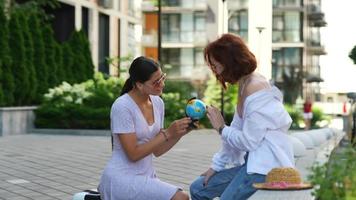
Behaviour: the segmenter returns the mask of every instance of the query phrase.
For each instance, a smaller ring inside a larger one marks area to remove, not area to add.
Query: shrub
[[[232,121],[234,113],[236,109],[237,102],[238,88],[236,85],[228,85],[227,89],[224,93],[224,114],[225,120],[228,124]],[[221,92],[222,88],[218,82],[217,82],[216,78],[212,76],[208,81],[207,83],[207,87],[204,93],[204,102],[208,105],[212,105],[218,108],[222,107],[221,106]],[[210,125],[205,124],[208,126]]]
[[[287,112],[288,112],[292,119],[292,122],[291,129],[300,129],[300,123],[303,122],[303,118],[301,110],[298,109],[295,105],[285,104],[285,106],[284,106]]]
[[[350,144],[346,147],[338,148],[337,151],[334,150],[328,162],[322,165],[315,165],[311,168],[312,172],[308,177],[308,180],[313,184],[315,189],[312,194],[318,199],[323,200],[341,200],[348,199],[347,196],[356,196],[356,184],[355,186],[356,178],[356,152],[354,148]]]
[[[35,111],[36,117],[35,125],[39,128],[49,128],[92,129],[110,129],[110,110],[112,104],[118,96],[123,85],[123,80],[115,77],[112,77],[105,79],[102,73],[96,73],[92,79],[82,83],[70,85],[69,83],[64,82],[57,87],[49,89],[49,92],[45,94],[43,104]]]
[[[314,128],[320,128],[322,125],[323,127],[322,122],[325,121],[328,123],[330,120],[331,119],[327,117],[324,113],[321,108],[315,107],[312,108],[313,118],[311,120],[311,127]]]
[[[185,117],[185,112],[186,100],[181,98],[181,94],[177,92],[173,93],[174,92],[170,92],[168,93],[164,93],[162,94],[162,98],[165,104],[165,112],[164,127],[168,127],[173,121],[179,119],[183,117]]]

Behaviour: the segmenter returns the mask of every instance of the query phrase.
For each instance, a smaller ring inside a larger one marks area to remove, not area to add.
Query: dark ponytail
[[[148,80],[150,79],[151,75],[159,69],[159,64],[153,60],[145,57],[144,56],[140,56],[133,60],[133,61],[130,66],[129,71],[129,78],[126,80],[121,92],[120,95],[121,96],[126,93],[130,92],[134,87],[136,82],[140,82],[143,83]]]
[[[126,93],[127,93],[131,90],[133,89],[133,85],[131,77],[129,77],[125,82],[120,94],[120,96],[121,96]]]

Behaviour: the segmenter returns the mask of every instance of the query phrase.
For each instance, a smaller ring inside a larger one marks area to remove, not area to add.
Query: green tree
[[[282,85],[276,84],[277,86],[283,90],[284,96],[284,102],[290,104],[295,104],[298,97],[301,93],[302,87],[303,73],[299,66],[291,66],[283,69],[283,76],[282,74],[283,79],[283,83]]]
[[[14,80],[13,74],[11,68],[11,62],[10,51],[8,41],[9,43],[9,38],[8,21],[4,13],[4,10],[2,6],[4,2],[1,2],[0,7],[0,62],[0,106],[8,105],[12,105],[14,101],[14,94],[13,94],[15,89]]]
[[[73,74],[73,69],[72,71],[73,65],[74,55],[71,48],[70,44],[67,42],[63,43],[62,44],[62,49],[63,55],[62,59],[63,67],[65,74],[65,78],[64,80],[70,83],[74,83],[75,81]]]
[[[33,43],[34,47],[34,63],[35,69],[37,76],[37,83],[38,83],[36,99],[35,102],[38,103],[41,101],[42,97],[43,94],[47,91],[48,87],[48,71],[47,66],[45,61],[46,57],[45,51],[45,47],[42,30],[42,26],[43,26],[40,19],[39,18],[40,15],[35,15],[29,19],[29,23],[31,27],[29,31],[31,32],[32,38],[34,38]]]
[[[218,82],[214,76],[213,76],[208,80],[207,85],[207,87],[204,93],[204,102],[208,105],[213,105],[216,107],[221,108],[221,93],[222,87],[220,83]],[[237,99],[238,89],[237,85],[229,85],[228,83],[227,88],[224,92],[224,110],[225,118],[226,122],[230,123],[232,121],[233,115],[234,114],[237,103]]]
[[[74,31],[68,41],[74,57],[72,67],[73,65],[72,71],[73,69],[74,80],[72,81],[77,82],[82,82],[86,80],[85,78],[86,72],[85,74],[86,58],[83,53],[82,37],[79,31]]]
[[[55,59],[57,67],[57,78],[58,84],[60,84],[64,81],[66,80],[65,75],[65,69],[63,63],[63,58],[62,45],[56,42],[55,43],[55,47],[54,45],[55,51]]]
[[[351,51],[349,55],[349,59],[350,57],[355,65],[356,63],[356,44]]]
[[[57,75],[58,69],[58,67],[55,59],[56,53],[55,45],[56,41],[55,41],[53,32],[52,28],[50,24],[45,24],[43,28],[42,34],[47,37],[43,37],[46,57],[45,58],[46,67],[48,71],[48,88],[51,88],[55,86],[59,83]]]
[[[22,105],[25,101],[27,92],[29,91],[29,73],[26,67],[26,51],[24,46],[25,42],[22,32],[21,25],[19,22],[21,13],[19,10],[12,10],[9,23],[9,30],[10,36],[9,43],[11,47],[10,50],[10,54],[12,58],[12,66],[15,83],[15,89],[14,93],[15,101],[15,105]]]
[[[25,67],[27,68],[28,74],[28,80],[29,82],[28,91],[22,91],[26,93],[27,98],[25,98],[23,103],[27,105],[31,104],[36,97],[37,93],[37,78],[36,71],[34,67],[34,46],[32,34],[31,35],[30,29],[32,28],[32,24],[29,23],[29,18],[34,17],[30,14],[25,15],[25,13],[30,13],[30,10],[23,9],[25,10],[21,10],[21,14],[19,16],[19,21],[21,25],[22,29],[22,34],[24,39],[25,51],[24,57],[25,63]]]
[[[84,56],[86,61],[85,72],[85,80],[92,78],[94,74],[94,65],[92,60],[92,56],[90,47],[90,43],[87,36],[83,30],[80,31],[82,42],[82,52]]]

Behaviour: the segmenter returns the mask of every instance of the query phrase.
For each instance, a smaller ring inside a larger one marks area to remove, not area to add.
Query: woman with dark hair
[[[239,84],[238,101],[233,119],[230,125],[226,125],[223,117],[220,111],[214,106],[207,107],[207,115],[214,129],[221,135],[222,147],[213,157],[211,167],[193,182],[190,188],[191,197],[193,200],[208,199],[212,199],[219,196],[221,200],[231,199],[236,200],[248,199],[256,190],[251,184],[264,182],[266,174],[273,168],[280,167],[294,167],[294,162],[292,145],[288,139],[287,133],[292,121],[289,115],[284,108],[282,101],[282,94],[277,88],[273,86],[261,75],[253,71],[257,68],[257,63],[254,55],[250,52],[248,48],[240,37],[230,34],[225,34],[218,39],[208,44],[204,52],[204,56],[207,63],[221,84],[226,88],[226,83],[235,84]]]
[[[150,199],[175,200],[184,200],[189,199],[188,195],[179,188],[168,183],[162,182],[157,178],[153,165],[153,155],[159,156],[165,153],[175,145],[180,139],[183,136],[189,132],[188,127],[191,120],[188,118],[184,118],[174,121],[165,131],[163,128],[164,114],[164,104],[162,100],[159,96],[162,92],[164,85],[166,74],[162,72],[158,64],[152,60],[144,57],[138,57],[132,63],[129,70],[130,77],[126,80],[120,96],[116,100],[113,104],[111,110],[111,130],[113,137],[113,155],[104,169],[98,189],[103,200],[125,200],[129,199],[142,200]]]

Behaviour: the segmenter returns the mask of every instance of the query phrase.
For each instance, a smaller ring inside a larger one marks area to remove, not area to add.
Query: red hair
[[[226,82],[233,84],[239,81],[240,78],[244,76],[252,73],[257,67],[257,62],[255,57],[253,53],[249,50],[247,46],[244,42],[239,36],[231,34],[223,34],[220,38],[208,44],[204,50],[204,58],[206,62],[211,68],[217,78],[226,90]],[[223,71],[219,76],[213,67],[212,58],[223,66]]]

